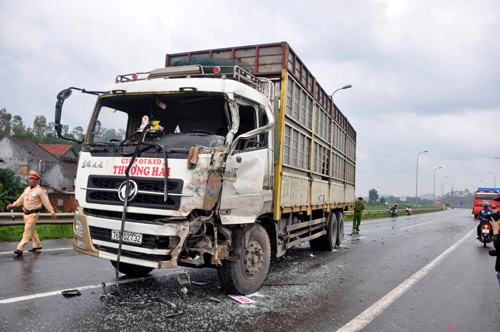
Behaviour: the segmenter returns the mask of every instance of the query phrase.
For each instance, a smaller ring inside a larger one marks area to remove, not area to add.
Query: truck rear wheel
[[[330,214],[330,218],[327,227],[327,233],[319,238],[310,241],[311,249],[315,250],[330,251],[335,248],[338,236],[338,226],[337,217],[333,210]]]
[[[119,267],[119,272],[131,277],[139,277],[147,275],[147,274],[153,270],[153,268],[146,267],[120,262]],[[116,268],[116,261],[110,261],[112,265]]]
[[[247,228],[244,235],[245,241],[240,260],[236,261],[223,261],[222,266],[218,267],[218,273],[222,286],[226,292],[234,294],[248,294],[254,292],[259,289],[267,275],[269,269],[271,252],[270,251],[270,242],[269,237],[265,229],[259,223]]]
[[[337,212],[334,214],[336,214],[338,225],[336,244],[338,246],[340,246],[343,240],[344,236],[344,220],[343,213],[341,212]]]

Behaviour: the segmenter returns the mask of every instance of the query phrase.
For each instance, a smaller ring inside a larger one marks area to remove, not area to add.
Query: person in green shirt
[[[352,233],[359,232],[359,228],[361,221],[361,216],[364,215],[365,206],[364,206],[362,197],[359,197],[357,201],[356,201],[354,205],[353,220],[353,224]]]

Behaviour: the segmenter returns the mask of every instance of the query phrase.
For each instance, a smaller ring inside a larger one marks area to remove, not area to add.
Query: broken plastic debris
[[[178,274],[177,277],[178,282],[182,285],[187,285],[191,284],[190,277],[187,271],[185,271]]]
[[[214,297],[209,297],[208,300],[216,302],[221,302],[221,300]]]
[[[244,296],[236,295],[227,295],[231,298],[243,304],[247,304],[254,303],[254,301]]]
[[[177,316],[183,314],[183,312],[179,311],[181,312],[178,312],[166,315],[162,315],[162,317],[168,318]]]
[[[253,292],[255,293],[247,294],[246,296],[247,298],[254,297],[264,297],[267,295],[262,294],[259,292]]]
[[[74,289],[70,290],[66,290],[61,292],[64,297],[72,297],[79,296],[82,294],[77,289]]]
[[[203,286],[208,284],[210,282],[204,282],[206,281],[202,282],[196,281],[191,281],[191,284],[199,286]]]

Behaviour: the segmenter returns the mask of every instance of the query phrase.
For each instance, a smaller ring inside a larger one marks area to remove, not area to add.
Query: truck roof
[[[128,93],[158,93],[186,91],[195,90],[199,92],[228,93],[233,93],[240,96],[243,96],[256,101],[265,106],[270,102],[268,97],[255,89],[252,89],[246,84],[233,80],[221,78],[198,78],[195,80],[191,78],[179,78],[175,79],[161,79],[141,80],[122,82],[116,83],[105,88],[109,91],[120,90],[124,90]]]

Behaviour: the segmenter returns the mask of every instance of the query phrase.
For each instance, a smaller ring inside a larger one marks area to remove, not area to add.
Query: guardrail
[[[39,218],[36,224],[72,224],[74,219],[74,213],[57,213],[57,219],[52,219],[50,213],[41,213]],[[23,213],[19,212],[13,213],[0,213],[0,226],[24,225]],[[365,210],[365,214],[380,214],[389,213],[389,210]],[[438,211],[442,209],[438,208],[422,208],[420,209],[413,209],[414,212],[419,211]],[[344,211],[344,215],[349,216],[353,214],[353,211]],[[400,210],[399,214],[404,214],[404,210]]]
[[[365,210],[365,215],[370,214],[390,214],[390,213],[389,209],[385,210]],[[422,211],[422,212],[431,211],[439,211],[442,209],[440,208],[413,208],[411,213]],[[344,211],[344,215],[349,216],[353,215],[353,211]],[[404,215],[405,213],[405,209],[402,209],[398,210],[398,215]]]
[[[52,219],[50,213],[41,213],[37,222],[37,224],[72,224],[74,217],[74,213],[57,213],[57,219]],[[0,226],[24,225],[23,213],[19,212],[13,213],[0,213]]]

